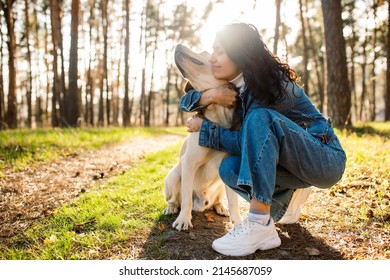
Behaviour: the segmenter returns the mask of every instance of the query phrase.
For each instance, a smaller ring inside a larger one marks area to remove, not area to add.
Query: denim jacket
[[[334,136],[334,132],[332,127],[330,118],[326,118],[318,111],[300,86],[292,82],[286,83],[287,95],[283,98],[270,105],[263,104],[253,99],[245,85],[245,89],[239,95],[239,99],[237,103],[239,113],[242,121],[245,118],[246,114],[252,110],[259,108],[266,108],[274,110],[285,116],[300,126],[314,137],[327,144],[331,141]],[[222,128],[207,120],[204,120],[200,128],[199,145],[226,151],[232,154],[239,154],[239,148],[238,131],[232,131]],[[179,105],[180,109],[187,112],[192,112],[200,110],[205,107],[196,105],[203,93],[193,90],[189,90],[181,99]],[[215,129],[219,129],[218,133],[213,133]]]

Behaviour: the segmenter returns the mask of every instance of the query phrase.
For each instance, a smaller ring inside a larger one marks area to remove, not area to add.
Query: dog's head
[[[210,54],[206,52],[198,53],[193,52],[188,48],[184,46],[179,44],[175,50],[175,63],[182,76],[189,81],[189,82],[194,89],[199,91],[203,91],[210,88],[214,88],[226,84],[226,81],[222,80],[215,79],[211,71],[211,66],[208,60]],[[187,87],[189,86],[187,83]]]

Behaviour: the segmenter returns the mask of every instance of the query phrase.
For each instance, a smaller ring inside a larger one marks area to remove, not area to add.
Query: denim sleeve
[[[191,112],[198,111],[206,107],[207,106],[197,105],[196,104],[200,99],[202,94],[203,93],[192,89],[191,89],[182,96],[180,102],[179,101],[179,106],[180,110],[187,112]]]
[[[241,146],[240,135],[239,131],[232,131],[228,129],[225,129],[207,120],[204,120],[201,125],[199,137],[199,142],[198,142],[200,146],[209,147],[217,150],[226,152],[233,155],[241,155]]]

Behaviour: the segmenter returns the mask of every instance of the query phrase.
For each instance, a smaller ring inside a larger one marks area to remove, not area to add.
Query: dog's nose
[[[175,53],[179,53],[180,51],[180,53],[185,52],[185,50],[188,48],[182,44],[177,44],[179,45],[176,45],[175,49]]]

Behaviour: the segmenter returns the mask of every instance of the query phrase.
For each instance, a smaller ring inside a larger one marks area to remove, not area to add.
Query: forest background
[[[0,0],[0,129],[49,127],[170,126],[184,124],[184,117],[177,105],[182,93],[184,81],[175,67],[173,57],[174,48],[180,42],[196,50],[210,50],[215,31],[224,24],[237,20],[252,23],[258,28],[270,50],[292,66],[300,74],[302,84],[315,105],[326,115],[331,117],[336,127],[351,126],[354,122],[390,120],[389,60],[389,2],[382,0],[288,0],[207,1],[127,0],[23,0]]]

